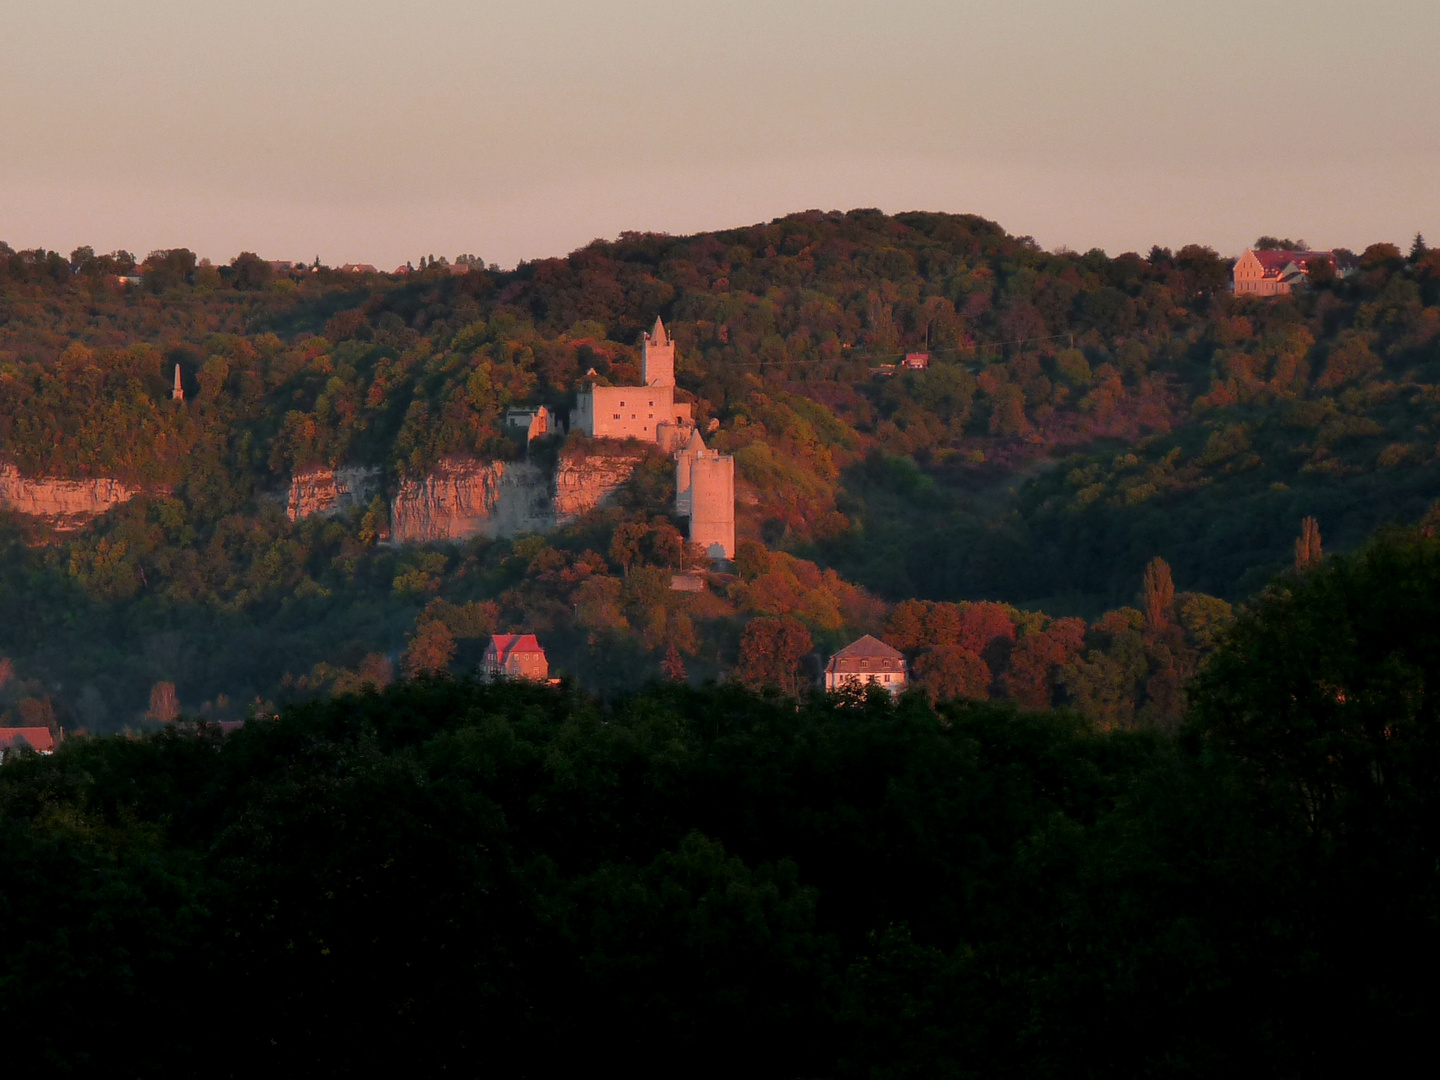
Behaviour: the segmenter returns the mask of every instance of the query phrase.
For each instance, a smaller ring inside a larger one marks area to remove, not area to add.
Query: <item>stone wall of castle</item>
[[[612,439],[636,439],[643,442],[655,442],[660,425],[691,422],[692,408],[690,404],[674,402],[674,386],[613,387],[596,385],[581,393],[572,416],[572,427],[589,437]]]

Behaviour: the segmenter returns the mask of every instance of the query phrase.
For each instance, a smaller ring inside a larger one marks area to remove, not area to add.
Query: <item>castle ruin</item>
[[[690,541],[702,547],[712,559],[731,558],[734,554],[734,458],[707,447],[694,422],[691,404],[674,400],[675,345],[658,316],[653,328],[642,340],[642,387],[617,387],[592,384],[581,392],[571,418],[572,428],[596,439],[632,439],[655,443],[676,457],[676,512],[689,519]]]

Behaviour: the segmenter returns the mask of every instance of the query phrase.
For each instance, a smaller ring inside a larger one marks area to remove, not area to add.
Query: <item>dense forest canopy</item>
[[[17,1031],[6,1061],[22,1073],[251,1076],[277,1067],[336,1077],[373,1069],[545,1076],[615,1060],[635,1075],[902,1077],[1317,1075],[1343,1061],[1374,1072],[1411,1073],[1429,1059],[1435,996],[1440,654],[1432,617],[1440,600],[1440,540],[1411,529],[1281,576],[1238,618],[1195,685],[1194,712],[1182,732],[1104,730],[1073,714],[910,695],[795,699],[730,687],[655,686],[603,700],[567,686],[481,685],[440,676],[298,705],[225,736],[212,724],[184,722],[144,736],[69,739],[53,757],[24,756],[0,768],[0,896],[11,941],[0,957],[0,1012]]]
[[[247,252],[218,268],[181,249],[133,255],[0,250],[0,461],[27,477],[114,477],[146,491],[77,534],[49,537],[18,516],[3,524],[0,596],[16,616],[0,627],[0,703],[13,715],[106,731],[180,708],[220,717],[401,672],[466,668],[492,629],[538,630],[560,669],[601,690],[656,675],[788,683],[811,677],[819,655],[863,631],[891,635],[930,678],[931,691],[1075,706],[1110,726],[1177,722],[1183,685],[1230,610],[1286,563],[1302,518],[1317,517],[1331,549],[1349,549],[1386,522],[1418,522],[1436,493],[1440,365],[1440,256],[1422,243],[1338,253],[1343,271],[1289,297],[1239,300],[1228,292],[1230,261],[1198,245],[1139,254],[1051,252],[975,216],[863,211],[797,214],[766,224],[687,237],[634,233],[504,272],[473,257],[393,275],[271,264]],[[732,578],[704,594],[675,595],[664,586],[678,550],[665,460],[651,461],[613,505],[549,537],[397,549],[385,545],[385,501],[337,518],[290,523],[276,499],[296,469],[315,464],[378,466],[390,487],[453,454],[508,458],[524,453],[501,424],[506,406],[542,401],[565,411],[586,375],[622,384],[638,378],[638,335],[659,315],[679,341],[678,381],[717,448],[736,456],[743,551]],[[1159,557],[1173,577],[1171,606],[1149,618],[1141,575]],[[780,671],[744,662],[788,641]],[[925,371],[891,367],[916,350],[931,356]],[[177,363],[186,401],[169,400]]]

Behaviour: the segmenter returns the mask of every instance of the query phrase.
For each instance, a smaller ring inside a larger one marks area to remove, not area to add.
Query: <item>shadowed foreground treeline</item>
[[[1178,734],[1097,730],[1070,716],[986,704],[782,699],[739,690],[656,686],[608,704],[566,689],[423,681],[301,706],[230,736],[184,724],[147,737],[71,740],[53,759],[20,758],[0,770],[0,1011],[8,1031],[6,1063],[20,1071],[124,1076],[251,1075],[277,1065],[325,1076],[398,1067],[407,1075],[553,1075],[558,1069],[620,1065],[633,1074],[885,1077],[1310,1075],[1355,1053],[1373,1069],[1400,1068],[1434,1012],[1440,747],[1436,724],[1440,543],[1408,531],[1278,580],[1242,614],[1197,680],[1189,724]]]

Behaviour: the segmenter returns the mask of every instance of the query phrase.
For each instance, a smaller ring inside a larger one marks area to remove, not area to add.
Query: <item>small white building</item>
[[[824,673],[824,689],[828,692],[844,690],[862,690],[871,685],[878,685],[897,694],[907,686],[907,665],[902,653],[871,635],[866,635],[832,655]]]

